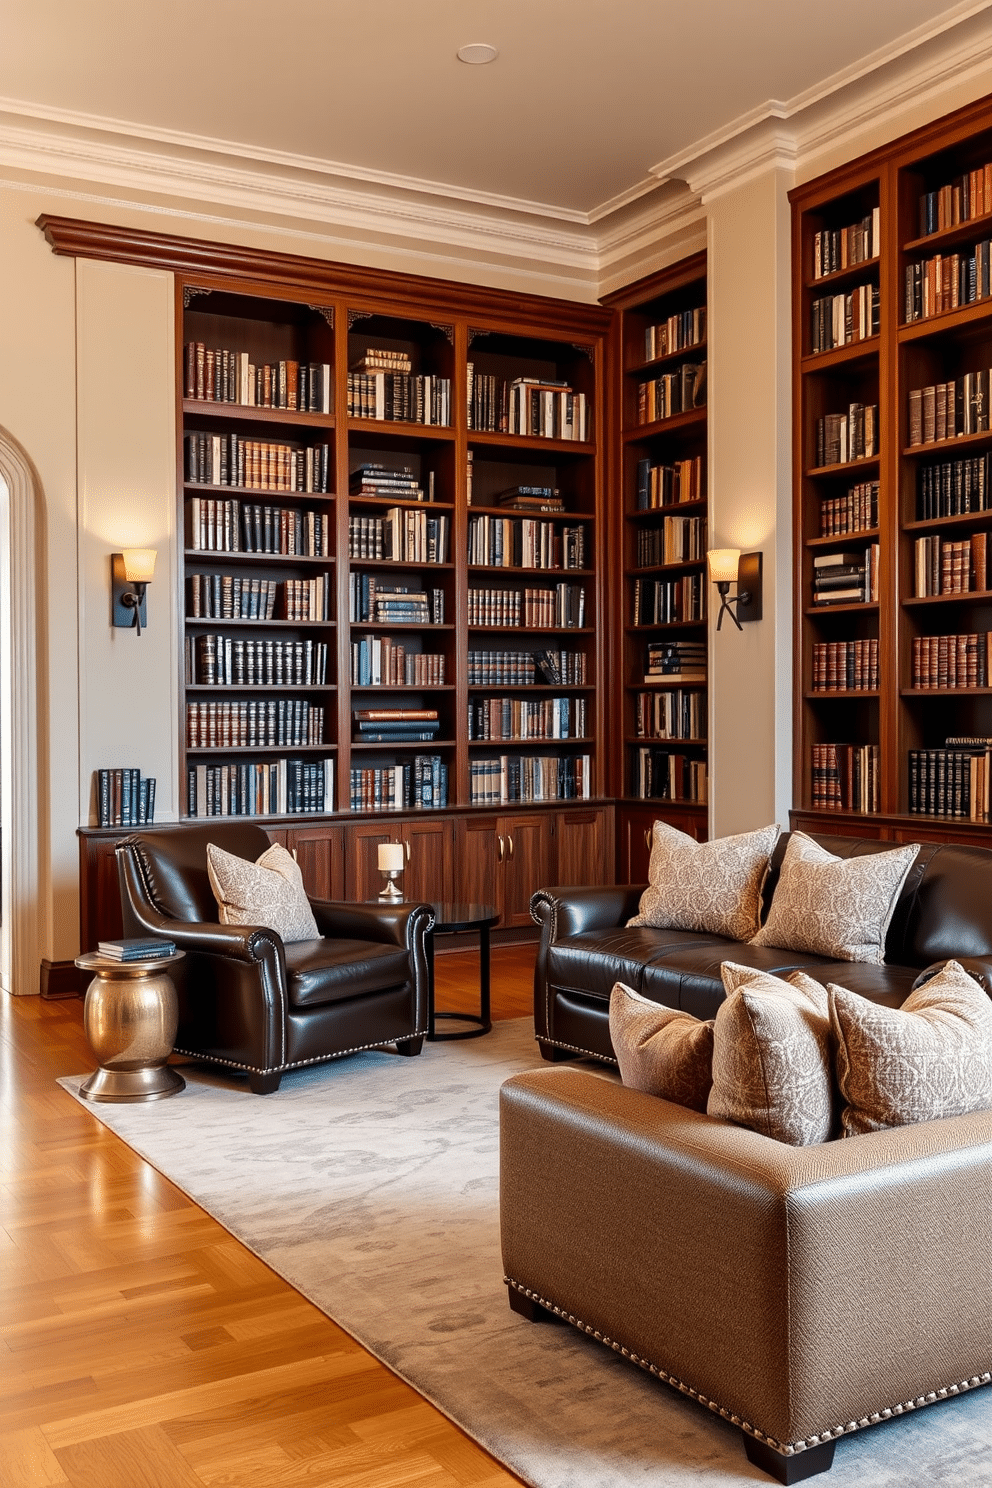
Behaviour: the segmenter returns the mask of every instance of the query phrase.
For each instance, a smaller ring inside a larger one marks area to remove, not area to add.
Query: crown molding
[[[922,100],[986,72],[992,53],[992,0],[966,0],[937,20],[918,28],[786,101],[770,99],[722,128],[653,166],[650,173],[661,181],[683,180],[703,204],[770,169],[800,170],[804,160],[887,121]]]

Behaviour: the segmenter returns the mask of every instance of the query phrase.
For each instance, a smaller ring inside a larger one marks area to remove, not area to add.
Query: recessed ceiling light
[[[458,59],[465,63],[475,65],[483,65],[494,61],[498,55],[498,48],[486,43],[473,43],[462,46],[457,53]]]

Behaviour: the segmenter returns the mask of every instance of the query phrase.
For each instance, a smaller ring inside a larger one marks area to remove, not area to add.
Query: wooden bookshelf
[[[992,737],[992,711],[987,634],[992,631],[992,572],[987,559],[991,523],[989,385],[992,375],[992,297],[989,282],[992,230],[992,133],[985,99],[793,191],[795,589],[795,824],[828,831],[866,833],[898,841],[946,837],[988,844],[987,759],[946,740]],[[878,289],[878,323],[870,340],[814,353],[814,308],[825,287],[846,294],[868,281]],[[822,607],[813,603],[813,576],[826,555],[858,553],[876,542],[879,554],[877,603]],[[855,402],[878,402],[878,450],[848,463],[825,459],[816,439],[818,420]],[[871,640],[878,644],[878,688],[822,691],[814,683],[815,647]],[[816,237],[873,216],[878,230],[869,258],[819,279],[813,271]],[[814,780],[814,752],[838,744],[876,751],[877,784],[870,810],[857,810],[843,778],[823,783],[836,761],[822,759]],[[823,501],[873,481],[878,481],[877,524],[847,533],[823,530]]]
[[[648,648],[672,644],[701,648],[705,659],[707,639],[706,533],[707,529],[705,360],[706,356],[706,255],[702,252],[604,299],[614,313],[613,351],[616,430],[613,470],[614,528],[620,571],[616,659],[615,729],[622,743],[616,763],[619,878],[637,882],[646,878],[651,822],[659,817],[701,839],[706,837],[707,689],[705,680],[646,679]],[[656,407],[673,390],[672,406]],[[655,383],[654,406],[647,390]]]

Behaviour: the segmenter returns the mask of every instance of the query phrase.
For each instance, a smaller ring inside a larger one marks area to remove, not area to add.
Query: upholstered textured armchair
[[[322,939],[285,944],[272,929],[221,924],[207,873],[207,843],[253,862],[271,845],[264,829],[247,823],[216,822],[168,830],[147,830],[123,839],[116,848],[125,936],[151,933],[171,939],[187,954],[175,972],[180,1012],[175,1052],[244,1071],[254,1093],[275,1092],[283,1072],[349,1053],[393,1044],[404,1055],[420,1054],[428,1021],[428,963],[425,938],[433,923],[431,907],[423,904],[378,905],[310,900]]]

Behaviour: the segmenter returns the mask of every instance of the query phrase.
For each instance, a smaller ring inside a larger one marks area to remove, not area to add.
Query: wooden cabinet
[[[556,857],[555,884],[563,886],[604,884],[612,881],[613,855],[613,808],[593,807],[588,809],[563,809],[555,815],[554,828],[557,846]]]
[[[555,881],[554,840],[552,816],[543,811],[463,818],[459,824],[459,899],[469,902],[494,904],[500,914],[500,929],[531,925],[528,902],[535,889]]]
[[[705,841],[707,837],[707,821],[704,813],[687,811],[681,813],[628,806],[618,810],[617,882],[632,883],[647,883],[653,823],[659,818],[698,841]]]
[[[428,818],[421,816],[388,822],[381,819],[360,823],[350,823],[342,829],[345,839],[347,897],[357,902],[377,898],[385,882],[378,868],[378,846],[388,842],[399,842],[404,845],[407,863],[402,882],[403,898],[409,902],[428,902],[450,900],[452,895],[455,828],[449,817]]]
[[[294,853],[301,870],[305,889],[309,896],[321,899],[338,900],[346,898],[345,847],[345,830],[342,826],[321,825],[303,828],[292,827],[285,834],[287,848]],[[277,833],[269,832],[270,837],[275,837]]]

